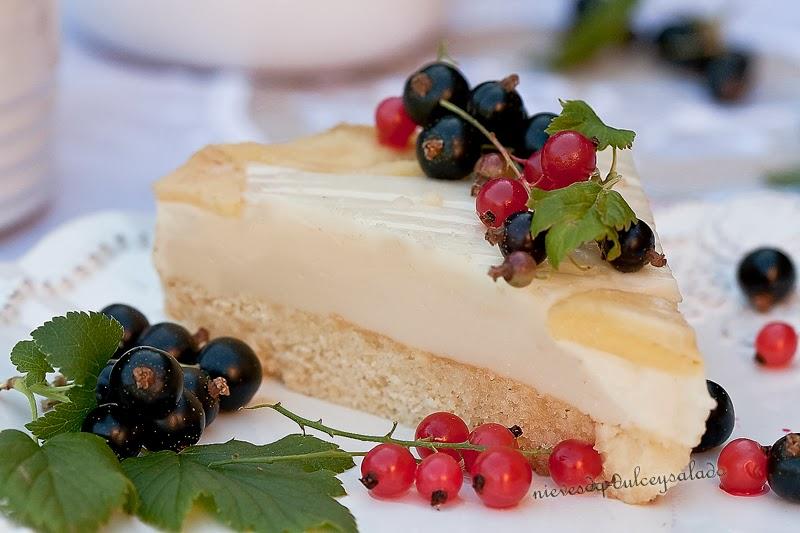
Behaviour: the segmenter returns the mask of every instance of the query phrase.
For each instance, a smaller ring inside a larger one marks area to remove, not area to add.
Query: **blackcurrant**
[[[800,433],[791,433],[786,435],[773,444],[768,454],[767,477],[770,488],[780,497],[796,503],[800,503]]]
[[[743,97],[750,85],[750,56],[746,53],[734,51],[724,52],[710,60],[706,68],[706,79],[712,95],[717,101],[736,101]]]
[[[747,254],[739,264],[737,277],[740,286],[754,307],[760,311],[767,311],[775,304],[783,300],[794,290],[796,277],[794,265],[789,257],[780,250],[773,248],[759,248]]]
[[[183,392],[183,372],[178,362],[168,353],[149,347],[137,347],[128,351],[113,365],[109,380],[109,386],[116,401],[124,408],[145,416],[162,417],[172,410]]]
[[[111,359],[97,377],[97,383],[95,388],[96,392],[97,403],[100,404],[109,403],[113,401],[113,397],[110,385],[111,370],[118,359]]]
[[[115,356],[117,358],[126,351],[134,346],[136,341],[143,332],[149,327],[149,323],[145,315],[135,308],[125,304],[116,303],[103,308],[101,312],[113,318],[123,326],[123,337],[121,341],[120,346]]]
[[[526,159],[530,157],[534,152],[541,150],[550,135],[544,131],[550,123],[557,115],[547,112],[533,114],[523,125],[520,142],[516,149],[515,156]]]
[[[145,447],[151,451],[171,450],[179,451],[198,442],[206,425],[205,414],[203,406],[198,398],[192,393],[184,390],[174,408],[163,417],[152,421],[145,435],[144,442]]]
[[[541,232],[534,240],[531,233],[531,224],[533,216],[533,212],[529,211],[523,211],[511,215],[506,220],[502,239],[499,244],[502,253],[504,257],[518,251],[526,252],[533,257],[537,264],[542,263],[546,258],[545,242],[546,232]]]
[[[207,337],[207,332],[202,329],[194,336],[181,325],[169,322],[163,322],[151,326],[145,330],[136,342],[136,346],[149,346],[167,352],[181,363],[186,364],[195,364],[199,350],[198,338]]]
[[[707,380],[707,388],[710,395],[716,402],[716,407],[710,412],[706,421],[706,428],[699,444],[693,449],[693,453],[701,453],[717,447],[723,444],[730,436],[734,429],[735,419],[734,406],[727,392],[718,384],[710,380]]]
[[[480,84],[471,91],[467,105],[466,111],[480,122],[487,129],[495,134],[499,141],[504,145],[513,146],[519,144],[527,114],[522,99],[516,89],[520,79],[515,75],[511,75],[500,81],[488,81]]]
[[[222,337],[210,341],[201,351],[198,358],[199,367],[206,372],[212,378],[224,377],[228,387],[229,395],[220,397],[220,410],[225,411],[233,411],[245,406],[257,392],[262,380],[262,366],[254,351],[243,341],[228,337]]]
[[[426,66],[414,73],[407,79],[403,94],[403,102],[406,112],[417,125],[426,126],[447,113],[446,109],[439,105],[439,101],[443,99],[451,102],[461,108],[465,107],[469,94],[469,85],[462,73],[452,65],[444,62],[436,62]]]
[[[609,263],[616,269],[622,272],[629,273],[638,271],[649,263],[655,266],[663,266],[665,263],[664,256],[655,252],[655,237],[653,231],[644,221],[639,220],[627,230],[619,230],[618,235],[621,250],[621,254]],[[601,245],[604,259],[612,247],[612,242],[605,239]]]
[[[192,366],[183,366],[184,378],[184,390],[191,392],[196,396],[203,406],[206,426],[210,425],[219,413],[220,407],[220,397],[229,394],[226,380],[223,378],[217,378],[213,379],[203,370],[198,367]]]
[[[481,154],[481,138],[478,131],[461,118],[454,115],[446,115],[423,130],[417,138],[416,151],[417,159],[422,169],[426,175],[432,178],[446,180],[460,180],[470,173]]]
[[[663,28],[656,38],[656,44],[661,58],[675,65],[702,70],[717,53],[721,48],[718,35],[713,25],[701,20],[693,18],[685,18],[676,21]]]
[[[116,404],[106,403],[95,408],[85,417],[80,431],[97,435],[105,439],[109,446],[120,459],[137,456],[143,444],[144,431],[142,426],[133,420],[126,411]]]

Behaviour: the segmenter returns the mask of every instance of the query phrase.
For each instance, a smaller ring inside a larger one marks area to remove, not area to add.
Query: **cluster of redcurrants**
[[[717,468],[720,479],[720,488],[733,495],[748,496],[764,494],[770,488],[780,497],[792,502],[800,503],[800,433],[789,433],[779,439],[771,446],[764,446],[753,440],[745,438],[738,438],[728,443],[720,452],[717,462]]]
[[[419,494],[434,506],[439,506],[456,498],[462,488],[465,470],[470,477],[473,489],[486,506],[494,508],[506,508],[515,506],[526,496],[532,483],[532,469],[529,460],[519,449],[517,438],[523,434],[518,426],[508,427],[495,423],[480,424],[470,432],[465,422],[458,416],[445,412],[436,412],[422,420],[416,430],[416,441],[453,444],[454,448],[416,446],[416,450],[422,460],[418,463],[408,448],[396,443],[381,443],[366,454],[361,465],[362,483],[374,495],[386,498],[401,496],[414,484]],[[601,455],[588,443],[576,440],[565,440],[557,445],[549,454],[549,472],[555,483],[564,488],[587,484],[602,474]]]
[[[234,411],[246,405],[258,390],[262,377],[261,364],[253,350],[245,343],[235,338],[223,337],[208,341],[208,333],[202,329],[194,335],[180,325],[167,322],[150,325],[144,314],[129,305],[114,304],[102,309],[103,313],[117,320],[123,327],[123,339],[117,352],[98,376],[96,388],[97,407],[84,418],[82,430],[103,437],[119,458],[137,456],[143,446],[150,451],[171,450],[178,451],[198,442],[205,427],[212,423],[220,411]]]

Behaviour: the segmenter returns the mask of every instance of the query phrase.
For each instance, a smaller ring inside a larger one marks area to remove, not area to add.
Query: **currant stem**
[[[443,99],[438,102],[443,107],[454,113],[474,127],[487,137],[503,157],[506,161],[506,163],[513,171],[517,179],[525,183],[522,179],[522,175],[518,168],[514,163],[506,148],[499,142],[495,134],[486,129],[482,124],[459,107],[446,100]]]
[[[28,400],[32,418],[32,420],[36,420],[38,417],[38,409],[34,395],[25,383],[25,377],[17,377],[10,380],[6,383],[6,389],[10,383],[12,389],[16,390],[25,395]]]
[[[311,460],[325,458],[335,459],[336,458],[349,458],[361,456],[365,456],[368,452],[355,452],[340,450],[326,450],[328,451],[315,452],[304,454],[297,454],[278,456],[262,456],[254,457],[234,458],[227,460],[213,462],[208,465],[211,468],[232,464],[269,464],[287,461],[296,461]]]
[[[619,177],[616,171],[617,161],[617,148],[614,146],[612,146],[612,161],[610,170],[606,177],[606,183],[612,180],[617,180],[612,182],[611,186],[618,181]]]

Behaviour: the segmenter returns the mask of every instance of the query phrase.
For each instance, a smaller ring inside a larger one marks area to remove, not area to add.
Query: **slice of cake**
[[[689,462],[690,450],[699,442],[713,401],[707,393],[703,367],[693,332],[677,310],[681,296],[669,269],[647,266],[637,273],[622,274],[602,260],[596,246],[581,248],[556,271],[542,263],[533,284],[521,289],[490,279],[486,270],[502,261],[499,251],[487,243],[466,181],[439,181],[423,177],[412,152],[397,152],[377,145],[372,128],[341,126],[322,134],[281,145],[244,144],[207,147],[157,184],[158,208],[155,261],[163,283],[168,313],[180,321],[244,339],[256,347],[267,371],[298,391],[414,425],[433,410],[453,411],[471,426],[490,420],[523,428],[522,446],[551,446],[568,437],[589,440],[603,456],[605,479],[619,478],[607,492],[627,502],[640,503],[657,497],[664,485],[641,482],[652,476],[678,474]],[[640,218],[653,227],[652,216],[629,155],[622,155],[617,167],[623,178],[617,188]],[[598,166],[608,167],[610,154],[600,152]]]

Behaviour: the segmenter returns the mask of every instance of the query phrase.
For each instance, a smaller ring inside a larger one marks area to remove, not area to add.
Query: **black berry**
[[[794,289],[796,276],[794,266],[790,258],[782,251],[772,248],[759,248],[747,254],[739,264],[737,277],[740,286],[754,307],[760,311],[767,311],[775,304],[787,297]]]
[[[535,152],[541,149],[549,137],[545,130],[549,125],[552,119],[558,115],[547,112],[534,114],[523,124],[522,135],[519,146],[517,148],[515,155],[521,158],[527,159]]]
[[[706,67],[710,60],[718,53],[721,48],[718,35],[713,25],[701,20],[688,18],[679,20],[664,27],[655,40],[661,58],[675,65],[701,70]]]
[[[800,433],[791,433],[786,435],[773,444],[768,455],[767,477],[770,488],[779,496],[792,502],[800,503]]]
[[[533,212],[529,211],[523,211],[511,215],[505,220],[502,239],[499,244],[503,256],[505,257],[515,252],[520,251],[527,253],[533,257],[537,264],[542,263],[546,258],[545,242],[546,232],[541,232],[534,240],[531,233],[531,223],[533,216]]]
[[[164,416],[174,408],[183,391],[183,372],[178,362],[170,354],[150,347],[136,347],[125,353],[112,368],[109,380],[109,386],[116,401],[122,407],[138,414],[154,417]]]
[[[135,308],[129,305],[117,303],[105,307],[101,312],[113,318],[123,326],[123,337],[121,341],[120,346],[115,357],[119,357],[126,351],[134,346],[136,341],[139,337],[148,327],[149,323],[145,315]]]
[[[110,385],[111,370],[118,359],[111,359],[97,377],[96,392],[97,403],[100,404],[109,403],[113,401],[113,397]]]
[[[704,452],[717,447],[725,443],[730,436],[734,428],[735,420],[735,416],[733,404],[727,392],[719,385],[711,380],[707,380],[707,388],[710,395],[716,402],[716,407],[710,412],[706,422],[706,428],[699,444],[693,449],[693,453],[697,453]]]
[[[207,339],[207,332],[202,329],[194,335],[181,325],[168,322],[163,322],[151,326],[145,330],[136,342],[136,346],[149,346],[167,352],[181,363],[186,364],[195,364],[199,350],[199,339],[203,340]]]
[[[83,432],[95,434],[105,439],[109,446],[120,459],[137,456],[142,446],[144,433],[143,428],[132,420],[128,413],[116,404],[108,403],[99,406],[90,411],[84,420],[81,428]]]
[[[227,383],[223,378],[217,378],[213,379],[203,370],[198,367],[190,366],[183,366],[184,378],[184,390],[191,392],[196,396],[203,406],[205,414],[205,422],[206,426],[210,425],[219,413],[220,407],[220,396],[229,394]]]
[[[519,80],[518,75],[511,75],[501,81],[488,81],[480,84],[472,90],[467,104],[466,111],[480,122],[487,129],[495,134],[502,144],[512,146],[519,144],[527,114],[522,99],[516,90]]]
[[[649,263],[655,266],[662,266],[666,263],[663,256],[655,251],[655,237],[653,231],[644,221],[639,220],[627,230],[619,230],[618,235],[621,251],[620,255],[609,263],[620,272],[630,273],[638,271]],[[604,259],[612,248],[613,243],[609,240],[604,240],[601,245]]]
[[[750,87],[750,56],[742,52],[731,51],[720,54],[711,59],[706,67],[706,79],[712,95],[717,100],[726,102],[735,101],[741,99]]]
[[[422,131],[417,138],[416,151],[417,159],[423,171],[431,178],[447,180],[456,180],[461,179],[470,174],[481,154],[481,139],[478,131],[462,119],[454,115],[446,115]]]
[[[406,112],[417,125],[425,126],[448,113],[447,110],[438,104],[443,99],[451,102],[461,108],[465,107],[469,94],[469,85],[462,73],[452,65],[442,62],[437,62],[428,65],[413,74],[407,79],[403,94],[403,101]]]
[[[220,396],[220,410],[225,411],[233,411],[245,406],[257,392],[262,380],[262,366],[254,351],[243,341],[228,337],[221,337],[211,341],[201,351],[198,358],[198,365],[212,378],[222,377],[226,381],[229,391],[229,396]]]
[[[189,391],[184,391],[174,408],[163,417],[152,421],[149,430],[145,436],[144,443],[148,450],[153,451],[168,450],[179,451],[198,442],[206,425],[205,414],[203,407],[199,399]]]

